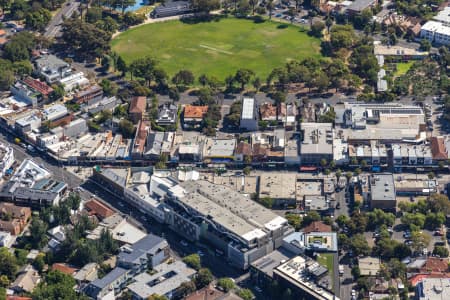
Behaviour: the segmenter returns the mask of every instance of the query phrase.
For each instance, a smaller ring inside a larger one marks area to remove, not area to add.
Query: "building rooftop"
[[[241,119],[254,119],[256,113],[255,110],[255,99],[253,98],[244,97],[243,100],[242,104],[242,108]]]
[[[331,226],[326,224],[321,221],[315,221],[301,230],[305,233],[318,232],[332,232],[332,230]]]
[[[370,177],[371,197],[372,201],[396,201],[396,196],[394,179],[392,174],[377,174]]]
[[[186,105],[184,108],[184,118],[203,118],[205,114],[206,114],[208,110],[208,106],[202,106]]]
[[[421,300],[437,300],[450,299],[450,278],[425,278],[419,283],[418,290],[418,294],[416,299]]]
[[[196,272],[194,269],[187,267],[182,261],[176,261],[170,264],[164,263],[157,266],[153,269],[154,274],[152,275],[145,273],[140,274],[134,277],[135,282],[129,285],[128,288],[132,293],[138,295],[141,299],[145,299],[153,294],[164,295],[175,290],[177,288],[184,282],[190,281]]]
[[[138,97],[133,97],[130,104],[129,112],[134,113],[142,113],[146,111],[147,102],[146,101],[146,97],[140,96]]]
[[[205,146],[205,156],[211,158],[215,158],[215,157],[219,158],[226,157],[234,157],[234,153],[236,145],[236,139],[223,139],[209,138],[211,139],[207,139]]]
[[[45,119],[49,120],[53,120],[65,115],[69,112],[68,111],[65,105],[59,104],[56,104],[52,105],[43,110],[43,114]]]
[[[433,159],[440,160],[447,160],[448,158],[447,150],[444,143],[444,139],[441,135],[440,137],[432,137],[431,140],[431,150],[433,158]]]
[[[103,289],[110,285],[119,278],[123,276],[128,273],[128,270],[124,269],[125,268],[116,267],[110,272],[103,277],[104,278],[94,280],[91,284],[93,286],[98,288],[99,289]]]
[[[433,32],[438,34],[447,35],[448,37],[449,33],[449,30],[450,26],[440,22],[431,20],[422,25],[421,30],[423,30]]]
[[[280,173],[266,172],[260,174],[259,193],[259,198],[268,197],[274,199],[296,199],[296,185],[297,175],[294,173]]]
[[[277,116],[277,108],[275,105],[265,102],[267,103],[263,103],[259,108],[260,112],[260,116],[262,120],[275,120]]]
[[[376,55],[389,56],[428,56],[428,52],[419,51],[415,49],[411,48],[403,47],[398,45],[388,46],[380,44],[375,44],[374,49],[374,54]]]
[[[376,0],[354,0],[348,7],[348,9],[356,12],[360,12],[369,7],[375,3],[376,3]]]
[[[332,125],[331,123],[301,123],[301,130],[303,133],[303,140],[301,143],[301,153],[303,154],[307,153],[318,154],[322,153],[327,154],[333,154],[333,137],[334,137]]]
[[[21,164],[14,174],[11,178],[11,181],[18,182],[30,187],[36,182],[43,179],[49,178],[51,175],[51,173],[33,161],[29,159],[25,159]]]
[[[265,274],[271,278],[273,278],[273,270],[281,264],[295,256],[294,254],[285,249],[280,247],[280,248],[266,255],[251,263],[252,267]]]
[[[160,250],[168,246],[166,240],[158,236],[152,234],[148,234],[143,238],[139,240],[124,251],[120,252],[117,259],[121,262],[129,263],[133,263],[137,260],[140,260],[141,257],[150,254],[154,254]]]
[[[91,199],[84,204],[84,207],[88,210],[90,214],[94,214],[102,219],[106,218],[114,214],[114,210],[113,210],[109,207],[101,202],[95,199]]]
[[[227,187],[213,184],[202,180],[192,182],[188,181],[180,184],[184,191],[178,191],[179,200],[189,206],[194,208],[202,214],[206,216],[218,223],[229,231],[248,242],[255,238],[259,238],[265,236],[267,231],[272,231],[287,225],[287,220],[275,214],[247,197],[236,192]]]
[[[53,55],[44,55],[36,59],[36,61],[35,61],[39,68],[45,72],[56,72],[60,69],[63,68],[67,68],[71,66],[66,62],[60,59]]]
[[[301,289],[306,293],[310,294],[314,299],[327,300],[339,300],[339,298],[331,293],[319,287],[315,283],[308,279],[307,272],[307,266],[305,258],[301,256],[297,256],[292,259],[284,263],[277,267],[274,271],[280,277]]]
[[[363,257],[365,258],[360,258],[358,259],[358,263],[360,271],[361,276],[376,276],[377,274],[380,270],[381,265],[380,260],[379,258],[371,257]]]

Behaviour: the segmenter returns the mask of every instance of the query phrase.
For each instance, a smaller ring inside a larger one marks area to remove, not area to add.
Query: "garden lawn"
[[[332,253],[319,253],[317,258],[317,262],[322,265],[326,267],[328,269],[329,275],[332,281],[334,278],[334,258]]]
[[[181,69],[187,69],[192,71],[196,77],[202,74],[212,75],[222,80],[236,72],[240,68],[252,69],[261,80],[265,80],[268,74],[276,67],[280,67],[290,60],[297,60],[309,57],[320,57],[320,40],[307,35],[306,30],[296,26],[269,21],[257,23],[251,20],[229,17],[213,21],[188,24],[178,20],[144,25],[131,29],[117,36],[112,42],[112,49],[123,57],[128,64],[135,59],[147,56],[151,56],[157,59],[161,67],[171,76]]]
[[[400,76],[406,74],[411,67],[414,63],[414,61],[408,61],[410,62],[405,62],[397,63],[396,66],[397,71],[395,72],[395,76]]]

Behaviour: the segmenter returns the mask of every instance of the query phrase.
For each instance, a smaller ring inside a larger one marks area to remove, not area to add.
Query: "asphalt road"
[[[65,18],[69,18],[78,8],[81,2],[77,2],[71,0],[64,3],[63,3],[61,8],[55,15],[49,23],[45,31],[44,36],[50,38],[52,38],[60,36],[61,32],[61,25],[63,22],[63,17]]]

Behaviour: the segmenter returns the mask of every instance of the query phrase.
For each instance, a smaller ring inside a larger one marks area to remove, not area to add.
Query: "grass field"
[[[414,63],[414,61],[408,61],[410,62],[405,62],[397,63],[396,65],[397,71],[395,72],[395,76],[400,76],[406,74],[411,67]]]
[[[189,24],[178,21],[171,21],[144,25],[129,30],[117,36],[112,42],[112,48],[122,56],[128,63],[137,58],[150,55],[158,60],[162,68],[171,76],[181,69],[189,69],[197,76],[202,74],[213,75],[222,80],[229,75],[234,74],[238,68],[247,68],[252,70],[264,81],[273,68],[281,66],[290,60],[314,56],[320,57],[320,40],[309,36],[300,27],[268,21],[261,23],[256,23],[250,20],[229,17],[214,21]]]
[[[334,276],[334,258],[332,253],[320,253],[317,258],[317,262],[322,265],[326,267],[328,270],[331,280],[333,280]]]

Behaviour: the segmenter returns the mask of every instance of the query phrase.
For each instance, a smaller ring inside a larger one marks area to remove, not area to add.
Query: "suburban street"
[[[217,256],[213,248],[198,242],[194,244],[184,239],[166,226],[158,223],[138,210],[132,207],[120,197],[110,192],[103,189],[91,180],[88,180],[80,186],[85,190],[80,192],[85,200],[94,196],[100,199],[125,215],[127,215],[129,221],[139,227],[145,229],[148,233],[152,233],[166,238],[172,250],[176,257],[183,257],[190,254],[199,253],[201,257],[202,265],[209,268],[216,277],[228,277],[237,278],[244,273],[230,266],[222,256]],[[182,245],[182,241],[187,243],[187,247]],[[245,277],[240,279],[245,281]]]
[[[21,145],[17,145],[14,141],[14,137],[2,129],[0,132],[0,143],[10,144],[12,148],[13,146],[15,160],[20,164],[23,160],[27,158],[31,158],[37,163],[53,173],[55,179],[63,182],[67,183],[69,189],[73,189],[81,184],[82,180],[73,174],[65,170],[62,165],[56,163],[55,161],[43,159],[38,152],[31,153],[25,149]]]
[[[69,18],[73,13],[73,12],[77,10],[80,5],[80,2],[69,0],[69,1],[62,4],[61,8],[54,16],[48,25],[45,31],[44,36],[48,38],[52,38],[57,37],[61,34],[61,25],[63,21],[63,18]]]

